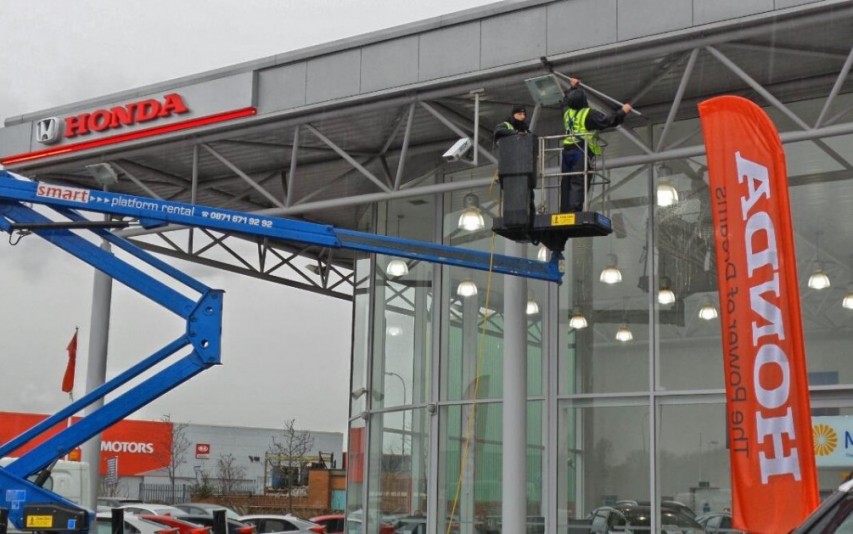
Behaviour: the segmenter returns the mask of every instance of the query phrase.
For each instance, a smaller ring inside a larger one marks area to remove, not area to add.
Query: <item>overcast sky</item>
[[[10,117],[264,57],[487,4],[490,0],[141,0],[0,0],[0,120]],[[222,366],[207,371],[138,412],[133,418],[157,419],[168,413],[175,422],[279,428],[285,419],[296,418],[298,428],[342,432],[347,431],[351,312],[350,303],[194,265],[178,265],[211,286],[226,290]],[[69,401],[59,388],[67,359],[65,349],[77,325],[81,328],[75,397],[85,393],[93,271],[82,263],[36,237],[29,237],[13,248],[3,233],[0,238],[0,411],[55,412]],[[116,374],[169,342],[184,329],[180,321],[117,283],[114,290],[108,377]]]

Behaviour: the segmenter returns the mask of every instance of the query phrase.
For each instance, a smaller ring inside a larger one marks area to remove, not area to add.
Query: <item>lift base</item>
[[[502,217],[494,218],[493,231],[502,236],[515,241],[522,242],[541,243],[551,250],[562,252],[568,239],[580,237],[595,237],[609,235],[613,230],[611,220],[602,214],[595,212],[576,212],[572,213],[535,214],[532,226],[523,226],[505,227]]]

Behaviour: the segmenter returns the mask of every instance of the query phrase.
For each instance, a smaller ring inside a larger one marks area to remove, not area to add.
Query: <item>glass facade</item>
[[[370,273],[356,298],[353,388],[371,392],[352,401],[353,427],[364,433],[365,477],[349,484],[349,511],[367,509],[372,524],[421,521],[432,532],[500,532],[502,500],[526,497],[528,532],[571,533],[578,522],[587,525],[611,506],[627,501],[652,506],[660,526],[671,507],[682,507],[690,515],[730,512],[732,504],[714,241],[705,157],[674,157],[608,169],[609,188],[593,187],[590,208],[612,217],[615,232],[606,237],[570,239],[565,248],[565,282],[558,287],[535,281],[524,282],[528,297],[525,355],[505,353],[505,276],[427,264],[409,265],[407,274],[390,279],[385,271],[391,258],[365,258],[357,274]],[[853,286],[853,248],[845,238],[853,192],[848,183],[853,165],[853,134],[786,143],[806,345],[815,421],[843,425],[852,410],[853,363],[846,350],[853,340],[853,310],[841,305]],[[506,252],[507,242],[489,231],[500,204],[493,190],[484,188],[443,193],[423,200],[415,211],[406,199],[378,206],[371,216],[392,235],[423,238],[484,251]],[[523,488],[505,488],[502,482],[504,363],[506,357],[526,358],[527,427],[526,482]],[[821,492],[829,492],[853,470],[853,463],[817,455]],[[669,123],[666,139],[699,139],[697,118]],[[474,194],[484,219],[484,229],[460,230],[459,220]],[[792,102],[791,111],[812,122],[822,110],[824,99]],[[608,158],[638,154],[632,143],[611,136]],[[659,147],[665,125],[649,126],[641,142]],[[492,170],[437,177],[439,183],[486,177]],[[809,287],[809,277],[820,268],[832,283],[822,290]],[[784,128],[791,125],[769,106],[766,111]],[[853,448],[853,438],[846,432],[834,438]],[[526,245],[527,257],[537,258],[538,247]],[[851,100],[839,95],[836,105],[844,108]]]

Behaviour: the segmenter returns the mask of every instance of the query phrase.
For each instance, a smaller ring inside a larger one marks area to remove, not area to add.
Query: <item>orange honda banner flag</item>
[[[727,424],[731,469],[734,528],[754,533],[786,533],[800,523],[819,503],[807,374],[785,158],[778,132],[763,110],[747,99],[723,95],[698,104],[707,155],[711,209],[713,214],[726,391]]]
[[[79,330],[75,329],[75,332],[71,340],[67,346],[68,358],[67,366],[63,377],[62,386],[62,392],[70,393],[73,389],[76,367],[77,339]]]

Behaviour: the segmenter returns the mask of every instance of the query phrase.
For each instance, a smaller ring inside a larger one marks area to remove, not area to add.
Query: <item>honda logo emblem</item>
[[[36,141],[43,144],[51,144],[55,143],[60,139],[62,132],[60,125],[62,124],[59,118],[53,117],[40,120],[36,124],[36,132],[35,130]]]

